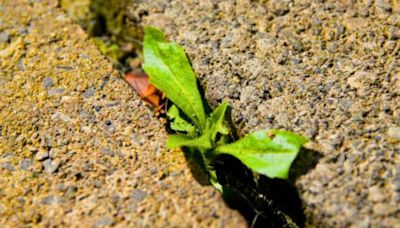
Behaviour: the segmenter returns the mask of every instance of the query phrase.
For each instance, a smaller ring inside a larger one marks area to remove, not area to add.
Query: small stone
[[[28,29],[25,27],[21,27],[18,29],[18,33],[22,36],[26,36],[28,33]]]
[[[381,190],[378,186],[374,186],[370,188],[369,189],[368,200],[372,201],[373,202],[380,202],[384,200],[385,199],[385,195],[381,193],[383,192]]]
[[[29,151],[34,153],[38,151],[39,150],[35,147],[31,146],[26,146],[26,149],[29,150]]]
[[[68,116],[62,113],[58,112],[54,113],[51,117],[51,120],[55,120],[59,119],[63,121],[64,122],[69,122],[73,120]]]
[[[373,211],[375,215],[379,216],[383,216],[388,214],[392,210],[388,210],[388,205],[387,205],[384,203],[378,203],[373,206]]]
[[[90,97],[94,96],[95,92],[95,90],[91,88],[87,88],[89,89],[86,89],[84,93],[81,95],[86,98],[90,98]]]
[[[59,163],[57,162],[52,161],[51,159],[48,159],[43,162],[44,170],[46,172],[50,174],[56,172],[59,167]]]
[[[139,202],[143,200],[147,197],[148,193],[144,191],[139,189],[135,189],[132,194],[132,197],[134,200]]]
[[[389,1],[390,0],[377,0],[376,3],[376,5],[377,7],[389,12],[392,10],[392,7]]]
[[[278,16],[282,16],[289,12],[290,8],[289,7],[289,2],[291,1],[271,0],[273,1],[269,1],[268,7],[271,11],[273,13]]]
[[[2,168],[12,172],[13,171],[15,171],[15,167],[9,162],[5,162],[0,164],[0,168]]]
[[[106,120],[104,124],[104,129],[109,132],[112,133],[116,130],[115,126],[110,120]]]
[[[43,79],[42,83],[42,87],[45,89],[47,89],[53,86],[53,79],[49,77],[47,77]]]
[[[114,223],[113,219],[107,216],[104,216],[102,217],[95,222],[94,227],[109,226],[113,225]]]
[[[50,97],[62,94],[65,90],[64,88],[52,88],[54,89],[50,89],[48,92],[48,96]]]
[[[48,196],[42,199],[41,203],[45,205],[56,205],[61,203],[65,203],[65,198],[52,195]]]
[[[359,71],[355,72],[353,76],[352,76],[347,79],[347,83],[352,87],[358,89],[362,88],[362,87],[371,85],[375,82],[377,78],[376,74],[370,72],[364,71]]]
[[[103,148],[101,152],[106,155],[113,157],[114,157],[114,153],[115,155],[114,151],[107,147]]]
[[[10,38],[8,32],[6,31],[4,31],[0,33],[0,43],[4,43],[9,42]]]
[[[33,161],[30,159],[24,159],[20,161],[19,164],[20,169],[25,170],[26,170],[33,165]]]
[[[47,150],[44,150],[43,149],[39,150],[39,152],[35,155],[35,159],[39,161],[42,161],[48,158],[49,156],[49,154]]]
[[[150,169],[150,173],[153,175],[155,175],[157,172],[158,171],[156,166],[152,166]]]
[[[396,141],[400,140],[400,127],[390,127],[387,132],[387,133],[389,136],[390,140],[392,140]]]
[[[71,197],[75,196],[78,190],[78,188],[76,186],[72,185],[70,187],[69,185],[66,189],[66,193],[65,193],[67,197]]]
[[[400,192],[400,177],[397,177],[393,179],[392,182],[392,189],[397,192]]]
[[[49,152],[49,157],[51,158],[55,158],[64,152],[63,151],[63,150],[56,148],[51,148]]]
[[[400,38],[400,28],[395,26],[392,26],[388,31],[388,36],[390,40],[399,40]]]

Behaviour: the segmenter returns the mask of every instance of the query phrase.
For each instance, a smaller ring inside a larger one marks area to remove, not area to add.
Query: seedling
[[[254,172],[265,175],[271,178],[279,178],[286,179],[291,165],[301,148],[308,140],[302,136],[288,131],[272,129],[253,132],[238,140],[230,143],[230,134],[231,130],[227,125],[225,116],[228,106],[228,102],[222,102],[212,113],[207,113],[204,107],[202,98],[198,89],[195,75],[183,48],[176,43],[167,41],[163,33],[154,27],[146,27],[144,39],[144,61],[143,68],[150,78],[150,82],[160,90],[174,103],[167,113],[171,123],[170,127],[177,133],[168,136],[167,148],[185,147],[192,153],[200,153],[202,160],[202,165],[208,174],[210,181],[218,190],[222,191],[222,186],[218,183],[218,179],[214,168],[217,157],[222,154],[227,154],[235,157]]]

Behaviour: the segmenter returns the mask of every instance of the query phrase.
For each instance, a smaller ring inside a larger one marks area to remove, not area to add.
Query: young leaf
[[[195,138],[195,139],[181,135],[177,134],[175,135],[170,135],[168,136],[167,145],[168,148],[175,148],[184,146],[187,147],[194,147],[204,149],[208,149],[212,148],[211,142],[210,142],[208,134],[200,136],[199,138]]]
[[[265,175],[271,178],[280,178],[284,179],[288,177],[289,170],[291,165],[298,153],[300,149],[309,140],[301,136],[287,131],[273,130],[262,130],[247,135],[243,138],[233,143],[217,147],[215,151],[219,153],[229,154],[237,158],[248,167],[254,171]]]
[[[188,59],[182,47],[175,43],[166,41],[163,33],[157,29],[152,27],[145,27],[144,46],[144,62],[143,67],[146,73],[149,74],[150,82],[163,92],[176,105],[190,118],[201,131],[204,129],[206,120],[205,113],[201,97],[197,87],[196,78]]]
[[[221,104],[215,109],[207,120],[207,131],[209,131],[210,136],[210,140],[213,142],[217,141],[216,140],[217,133],[219,133],[223,135],[228,135],[229,133],[229,128],[227,128],[224,124],[224,119],[228,104],[227,102],[224,102]]]
[[[180,116],[179,109],[174,105],[172,105],[169,109],[167,115],[168,117],[171,121],[170,128],[176,131],[180,131],[188,133],[188,136],[195,136],[195,133],[196,129],[193,125],[189,123],[184,119]]]

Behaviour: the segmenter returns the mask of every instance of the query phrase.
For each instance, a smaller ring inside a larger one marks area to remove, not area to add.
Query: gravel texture
[[[166,137],[164,125],[131,90],[113,69],[111,64],[102,56],[80,27],[71,23],[57,6],[57,1],[43,0],[0,0],[0,227],[102,227],[106,226],[129,227],[242,227],[247,224],[237,212],[227,208],[217,192],[211,187],[203,187],[193,179],[181,150],[169,151],[164,148]]]
[[[156,0],[130,4],[130,18],[143,24],[156,26],[165,31],[169,38],[183,45],[189,56],[210,104],[214,107],[224,99],[229,101],[233,108],[232,117],[241,135],[254,130],[265,128],[281,128],[298,132],[309,137],[313,141],[307,147],[317,152],[322,157],[314,169],[294,180],[304,204],[304,211],[309,226],[328,227],[399,227],[400,221],[400,77],[400,1],[381,0],[348,1],[272,0],[268,1],[254,0],[231,0],[223,1],[201,0],[168,1]]]

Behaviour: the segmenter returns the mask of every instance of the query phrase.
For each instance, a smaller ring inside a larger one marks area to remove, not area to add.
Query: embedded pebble
[[[54,83],[52,78],[51,77],[47,77],[43,79],[42,86],[44,89],[47,89],[53,86]]]
[[[0,32],[0,43],[4,43],[9,42],[10,38],[8,32],[6,31],[2,31],[4,32]]]
[[[109,226],[113,225],[114,223],[113,219],[107,216],[104,216],[102,217],[95,222],[94,227],[96,227]]]
[[[35,159],[39,161],[42,161],[48,158],[49,158],[49,152],[46,150],[42,149],[38,151],[35,156]]]
[[[26,170],[33,165],[33,161],[30,159],[24,159],[20,161],[19,164],[20,169],[25,170]]]
[[[88,90],[87,88],[83,94],[82,93],[83,97],[88,98],[92,97],[92,95],[93,97],[96,91],[94,89],[90,88],[88,88]]]
[[[52,97],[53,96],[59,95],[63,93],[64,93],[65,89],[63,88],[52,88],[54,89],[50,89],[48,92],[48,96]]]
[[[132,197],[135,201],[139,202],[143,200],[147,197],[148,193],[144,191],[139,189],[135,189],[135,191],[134,189],[132,193]]]
[[[46,172],[50,174],[51,174],[57,171],[59,167],[60,164],[57,162],[50,160],[52,159],[48,159],[43,162],[44,170]]]
[[[392,140],[400,140],[400,127],[391,127],[387,130],[389,131],[387,132],[389,136]]]
[[[8,162],[3,162],[5,163],[0,163],[0,167],[9,171],[11,171],[11,172],[16,170],[14,166],[13,167],[12,163]]]

